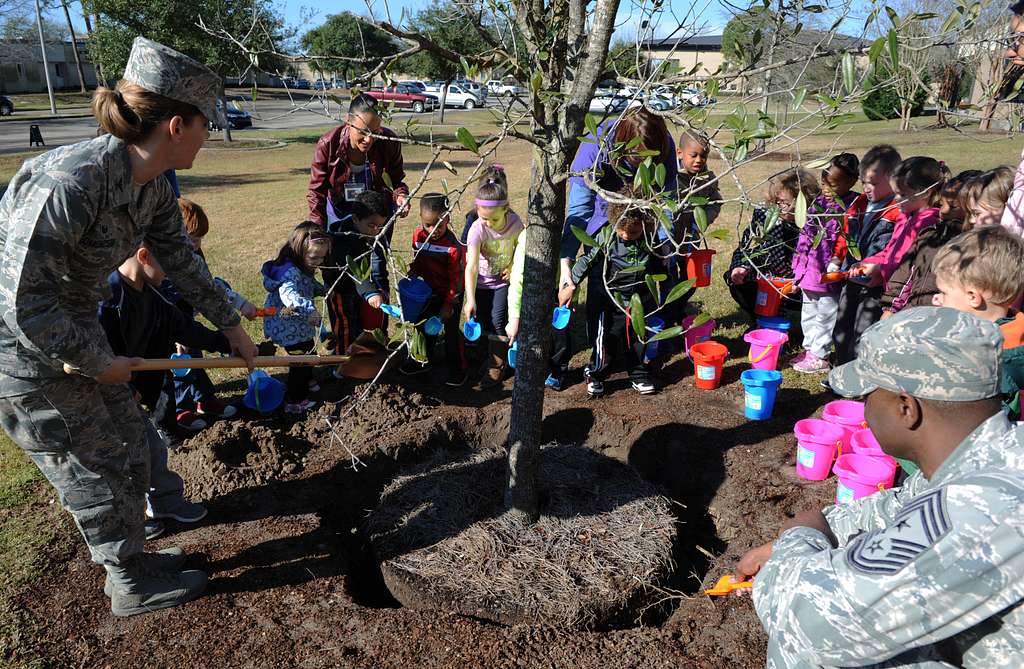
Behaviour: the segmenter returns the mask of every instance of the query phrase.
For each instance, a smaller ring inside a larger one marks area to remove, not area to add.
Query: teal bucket
[[[745,389],[745,397],[744,404],[746,417],[752,420],[765,420],[771,417],[776,399],[777,392],[782,380],[781,372],[774,370],[764,370],[752,369],[742,372],[741,379]]]
[[[402,312],[403,320],[415,323],[432,294],[429,284],[419,278],[402,278],[397,285],[401,299]]]

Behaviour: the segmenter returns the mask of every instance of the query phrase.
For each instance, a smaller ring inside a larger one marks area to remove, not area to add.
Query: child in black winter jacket
[[[634,389],[641,394],[655,393],[648,365],[644,360],[645,344],[636,338],[628,317],[629,305],[634,295],[638,295],[647,314],[655,308],[654,300],[645,283],[645,276],[666,273],[666,262],[656,251],[656,220],[650,211],[610,202],[607,215],[614,228],[606,227],[598,238],[599,245],[591,248],[575,262],[571,274],[572,283],[562,288],[559,294],[559,304],[566,304],[571,298],[576,286],[595,268],[603,272],[605,289],[588,298],[588,328],[597,334],[591,360],[585,371],[588,392],[593,398],[602,395],[612,359],[623,352],[625,365]]]

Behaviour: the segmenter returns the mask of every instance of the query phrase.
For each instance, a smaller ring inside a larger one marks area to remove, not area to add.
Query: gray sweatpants
[[[0,423],[5,431],[34,462],[58,493],[61,505],[71,513],[89,548],[93,561],[105,565],[119,565],[143,551],[145,496],[149,488],[150,451],[145,420],[127,385],[102,385],[87,377],[69,375],[63,378],[17,379],[0,375]]]

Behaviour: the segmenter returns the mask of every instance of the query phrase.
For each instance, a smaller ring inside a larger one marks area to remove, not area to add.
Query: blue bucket
[[[558,306],[553,310],[552,325],[555,329],[560,330],[564,329],[568,326],[571,316],[571,312],[569,308],[564,306]]]
[[[482,329],[479,323],[475,319],[471,318],[465,322],[463,326],[463,333],[466,339],[470,341],[475,341],[479,339],[481,335]]]
[[[180,378],[187,376],[192,370],[191,368],[176,368],[171,370],[173,375],[174,376]],[[171,360],[190,359],[193,357],[188,354],[181,354],[175,353],[170,356]]]
[[[427,335],[432,336],[437,336],[441,331],[443,327],[443,323],[440,317],[434,316],[424,322],[424,330]]]
[[[401,299],[403,319],[410,322],[415,322],[432,294],[429,284],[419,278],[402,278],[397,285]]]
[[[649,337],[661,332],[665,326],[664,320],[658,317],[647,317],[645,323],[647,332]],[[651,342],[646,345],[644,358],[648,361],[656,360],[659,354],[659,342]]]
[[[509,347],[507,355],[508,363],[511,368],[515,368],[516,366],[518,346],[518,341],[513,341],[512,345]]]
[[[759,329],[768,329],[783,332],[788,332],[791,327],[791,323],[789,319],[784,317],[757,317],[757,324]]]
[[[283,401],[285,394],[285,385],[279,381],[271,377],[264,370],[255,370],[249,376],[249,384],[243,402],[246,407],[262,413],[269,413],[277,409]]]
[[[741,379],[745,389],[745,397],[744,404],[746,417],[753,420],[764,420],[770,418],[772,414],[778,389],[782,380],[782,373],[776,370],[759,370],[753,369],[742,372]]]

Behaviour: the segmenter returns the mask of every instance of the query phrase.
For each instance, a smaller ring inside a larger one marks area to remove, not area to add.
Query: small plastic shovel
[[[827,272],[821,275],[821,282],[826,284],[838,282],[839,281],[848,279],[851,274],[847,271],[838,271],[834,272]]]
[[[276,307],[270,305],[270,307],[257,308],[255,315],[257,318],[272,317],[276,316],[278,311]]]
[[[564,306],[558,306],[553,310],[552,325],[555,329],[560,330],[564,329],[568,326],[571,316],[571,312],[569,308]]]
[[[480,338],[482,329],[478,322],[474,318],[470,318],[463,324],[463,333],[466,339],[470,341],[475,341]]]
[[[402,313],[400,308],[394,305],[388,304],[380,304],[380,310],[389,316],[398,320],[402,320]]]
[[[514,369],[516,366],[518,346],[518,341],[513,341],[512,345],[509,348],[507,354],[507,358],[509,366]]]
[[[706,595],[717,596],[722,596],[727,595],[737,590],[748,589],[753,587],[753,581],[748,580],[740,582],[735,582],[732,576],[727,574],[721,577],[713,587],[704,591]]]

